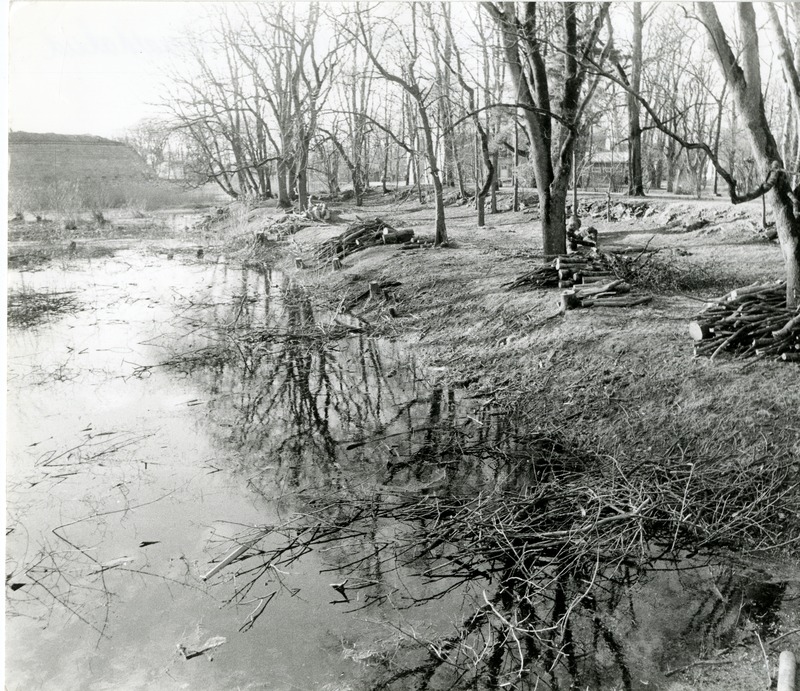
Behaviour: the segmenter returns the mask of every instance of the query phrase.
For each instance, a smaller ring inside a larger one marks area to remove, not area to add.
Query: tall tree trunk
[[[309,141],[305,136],[300,142],[300,150],[298,153],[296,167],[296,179],[298,202],[301,210],[307,209],[309,205],[308,186],[308,157]]]
[[[491,191],[490,214],[498,214],[497,198],[497,194],[499,187],[499,150],[495,150],[492,156],[491,179]]]
[[[539,3],[526,3],[521,7],[522,17],[517,17],[517,3],[502,2],[502,9],[494,3],[484,1],[483,6],[497,24],[502,36],[502,47],[519,105],[523,111],[525,127],[529,141],[529,160],[533,169],[539,194],[544,253],[550,255],[566,252],[566,221],[565,206],[575,138],[583,108],[580,95],[587,74],[581,57],[586,58],[596,50],[600,33],[608,13],[608,3],[599,4],[590,30],[583,34],[584,44],[579,50],[577,3],[561,2],[563,44],[558,51],[564,58],[561,82],[563,89],[558,105],[558,140],[553,140],[549,76],[541,46],[545,45],[537,28]],[[599,59],[604,60],[609,52],[604,48]],[[591,86],[587,98],[594,92]],[[544,35],[555,33],[544,31]]]
[[[697,2],[695,6],[709,34],[709,44],[724,73],[728,75],[734,99],[744,120],[754,158],[765,180],[775,164],[780,170],[784,168],[778,147],[767,121],[761,87],[760,60],[755,14],[752,3],[737,3],[737,14],[740,30],[744,39],[740,61],[731,49],[714,6],[709,3]],[[767,193],[784,257],[787,281],[787,306],[796,307],[800,298],[800,221],[795,216],[790,194],[789,179],[786,174],[780,174]]]
[[[382,172],[381,176],[382,192],[384,195],[389,193],[389,190],[387,186],[389,171],[389,138],[387,134],[384,140],[384,144]]]
[[[435,198],[436,213],[434,246],[439,246],[448,242],[445,219],[444,192],[440,174],[432,132],[432,127],[418,89],[415,94],[419,105],[418,111],[423,132],[427,160],[429,167],[429,172],[433,182]]]
[[[279,158],[277,165],[278,204],[281,208],[287,208],[291,207],[288,185],[289,167],[283,158]]]
[[[628,195],[640,197],[644,196],[642,164],[642,133],[640,121],[640,106],[638,100],[632,93],[628,92],[627,97],[629,134],[628,135]],[[633,11],[633,38],[631,76],[630,80],[631,88],[638,94],[641,86],[642,50],[642,37],[643,29],[642,8],[639,2],[632,3]]]

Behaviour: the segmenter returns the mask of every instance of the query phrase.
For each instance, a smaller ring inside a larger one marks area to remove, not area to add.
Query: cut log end
[[[709,326],[693,320],[689,325],[689,334],[694,341],[699,341],[703,340],[711,335],[711,332]]]
[[[559,303],[561,312],[574,309],[580,306],[580,302],[574,290],[564,290],[561,294]]]

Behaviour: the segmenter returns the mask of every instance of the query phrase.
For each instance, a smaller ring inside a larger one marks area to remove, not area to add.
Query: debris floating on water
[[[187,648],[184,644],[178,644],[177,647],[179,653],[183,656],[186,661],[204,654],[221,646],[227,642],[227,638],[220,636],[216,636],[211,638],[210,638],[199,648],[195,650]]]

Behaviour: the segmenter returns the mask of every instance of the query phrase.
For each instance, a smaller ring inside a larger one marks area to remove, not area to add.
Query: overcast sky
[[[162,66],[171,62],[174,41],[203,14],[203,3],[176,0],[127,2],[118,0],[14,0],[9,10],[9,127],[14,130],[116,136],[145,116],[155,115],[161,94]]]
[[[20,131],[117,136],[141,119],[158,113],[158,103],[166,92],[162,86],[166,70],[177,59],[175,42],[191,28],[199,31],[207,9],[216,3],[178,0],[12,0],[8,12],[9,34],[9,128]],[[730,14],[732,4],[718,3],[720,14]],[[619,10],[618,21],[625,20],[626,12]]]

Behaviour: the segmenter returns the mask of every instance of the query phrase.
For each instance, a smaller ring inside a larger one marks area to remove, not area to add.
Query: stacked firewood
[[[585,277],[590,284],[593,280],[613,276],[605,260],[602,255],[594,254],[577,253],[569,255],[562,255],[548,263],[539,266],[503,286],[510,290],[520,288],[547,288],[551,287],[572,288],[575,283],[583,283]]]
[[[513,281],[502,286],[510,290],[521,288],[546,288],[559,286],[559,273],[555,266],[554,262],[537,266],[533,270],[518,277]]]
[[[394,228],[379,217],[372,219],[359,219],[354,223],[350,224],[343,233],[320,244],[314,253],[315,258],[322,261],[334,258],[342,258],[353,253],[371,246],[383,244],[400,244],[409,242],[414,236],[413,228],[400,230]]]
[[[607,255],[578,253],[558,257],[548,264],[541,265],[504,286],[510,289],[525,287],[541,288],[554,287],[565,289],[562,294],[561,305],[563,310],[593,306],[625,307],[648,303],[652,298],[646,295],[632,296],[630,284],[618,278],[612,270]]]
[[[689,333],[695,342],[695,355],[714,357],[722,352],[728,352],[737,357],[757,356],[786,361],[800,362],[800,308],[790,309],[786,307],[786,284],[782,281],[773,283],[757,284],[734,290],[711,304],[689,324]]]
[[[291,211],[287,212],[282,216],[274,220],[268,230],[272,232],[279,232],[285,234],[291,234],[316,223],[326,223],[336,219],[333,218],[334,212],[323,202],[315,204],[311,204],[306,210],[298,212]]]

